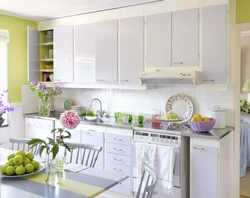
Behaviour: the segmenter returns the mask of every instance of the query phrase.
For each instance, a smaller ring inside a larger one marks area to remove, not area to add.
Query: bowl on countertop
[[[206,121],[200,122],[188,120],[188,122],[190,126],[194,131],[199,132],[209,132],[214,126],[216,122],[217,121],[213,118],[210,118],[210,121]]]

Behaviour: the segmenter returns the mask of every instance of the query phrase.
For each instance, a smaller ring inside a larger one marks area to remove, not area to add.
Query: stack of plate
[[[65,110],[69,110],[71,109],[72,101],[70,99],[62,98],[57,98],[54,102],[54,109],[55,111],[64,112]]]
[[[72,108],[71,109],[75,111],[78,115],[82,115],[83,113],[83,106],[78,105],[74,105],[70,107]]]

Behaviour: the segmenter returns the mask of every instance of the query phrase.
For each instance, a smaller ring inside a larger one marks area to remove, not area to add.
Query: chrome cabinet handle
[[[90,129],[87,130],[91,131],[95,131],[96,130]]]
[[[128,80],[120,80],[123,82],[128,82]]]
[[[96,79],[96,81],[103,81],[103,79]]]
[[[206,82],[210,82],[208,81],[212,82],[215,80],[212,79],[210,80],[203,80]]]
[[[174,64],[183,64],[183,62],[174,62]]]
[[[114,168],[115,171],[121,171],[123,170],[119,169]]]
[[[193,147],[194,149],[199,150],[206,150],[203,148]]]
[[[122,139],[113,138],[115,139],[113,140],[122,141]]]
[[[91,134],[88,132],[83,132],[85,131],[81,132],[85,134]]]
[[[118,151],[122,151],[122,149],[120,149],[114,148],[114,150]]]
[[[115,161],[122,161],[122,159],[120,159],[114,158]]]

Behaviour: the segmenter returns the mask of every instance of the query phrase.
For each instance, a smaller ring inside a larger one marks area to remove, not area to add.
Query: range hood
[[[139,73],[139,77],[141,80],[142,84],[149,85],[193,85],[198,85],[200,82],[200,71],[179,72],[167,71],[165,71],[163,72],[143,72]]]

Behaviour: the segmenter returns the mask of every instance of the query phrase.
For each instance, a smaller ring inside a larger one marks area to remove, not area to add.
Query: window
[[[1,70],[0,75],[0,91],[8,89],[8,67],[7,62],[8,58],[7,57],[7,44],[9,41],[9,34],[8,30],[4,30],[0,29],[0,66]]]

